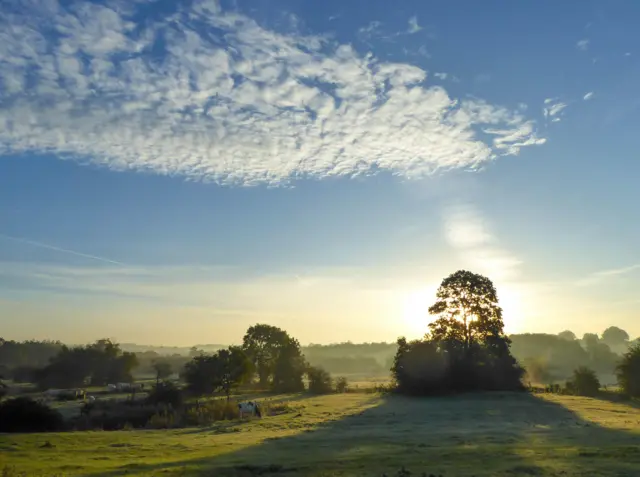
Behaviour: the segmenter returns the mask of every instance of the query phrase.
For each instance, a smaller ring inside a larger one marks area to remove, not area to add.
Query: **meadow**
[[[232,477],[260,475],[351,476],[397,475],[402,466],[413,475],[477,476],[640,476],[640,411],[633,402],[616,402],[600,399],[549,394],[507,393],[470,394],[449,397],[412,398],[372,393],[347,393],[313,397],[305,394],[274,396],[266,399],[287,404],[287,412],[245,422],[225,421],[213,426],[163,430],[108,431],[0,435],[0,465],[8,475],[147,476],[189,476],[210,475]]]

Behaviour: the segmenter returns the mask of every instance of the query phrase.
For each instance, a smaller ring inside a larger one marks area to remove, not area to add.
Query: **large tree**
[[[570,341],[574,341],[577,339],[576,334],[569,330],[566,330],[559,333],[558,332],[558,337],[565,340]]]
[[[242,347],[253,363],[261,386],[266,387],[274,374],[277,360],[280,353],[283,349],[289,345],[291,339],[287,332],[275,326],[264,324],[256,324],[248,329],[243,339],[243,343]]]
[[[308,365],[301,351],[299,342],[295,339],[289,338],[285,344],[279,351],[274,367],[272,388],[277,391],[282,392],[295,392],[302,391],[304,387],[303,377]]]
[[[429,332],[424,339],[407,343],[405,339],[398,340],[398,352],[392,369],[399,389],[404,392],[421,394],[451,390],[494,389],[518,389],[522,387],[520,380],[524,372],[510,353],[510,339],[503,333],[504,325],[495,287],[487,277],[464,270],[460,270],[445,278],[436,293],[436,301],[429,309],[429,313],[437,317],[429,326]]]
[[[429,309],[429,313],[438,317],[429,325],[431,338],[435,341],[443,343],[449,346],[461,346],[465,353],[469,353],[478,343],[502,351],[510,344],[509,338],[503,333],[504,325],[502,315],[502,310],[498,303],[497,291],[489,278],[464,270],[460,270],[445,278],[438,289],[436,295],[436,301]]]
[[[630,348],[623,356],[616,369],[616,372],[618,383],[624,393],[633,397],[640,397],[640,344],[633,344]]]
[[[602,340],[608,345],[613,347],[628,344],[629,338],[629,334],[624,330],[618,327],[614,326],[609,326],[602,334]]]
[[[194,356],[192,360],[186,364],[183,376],[187,383],[188,389],[193,393],[199,395],[210,394],[217,391],[224,392],[228,400],[233,388],[244,382],[250,377],[253,370],[252,363],[244,351],[240,347],[232,346],[226,349],[222,349],[211,355],[202,355]]]

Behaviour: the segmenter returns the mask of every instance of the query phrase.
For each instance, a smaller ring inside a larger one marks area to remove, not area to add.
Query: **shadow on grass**
[[[418,476],[422,473],[446,476],[640,476],[640,450],[638,435],[629,431],[606,428],[585,419],[563,405],[529,394],[488,393],[437,398],[408,398],[396,396],[380,397],[376,406],[356,412],[341,419],[320,424],[310,429],[300,428],[296,434],[280,437],[275,433],[255,445],[212,457],[146,465],[130,465],[99,475],[103,477],[122,475],[126,472],[147,473],[175,472],[184,475],[210,475],[232,477],[263,475],[379,475],[393,475],[403,466]]]

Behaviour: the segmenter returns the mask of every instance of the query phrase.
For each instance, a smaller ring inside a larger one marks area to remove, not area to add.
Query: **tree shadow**
[[[283,437],[274,433],[255,445],[210,457],[146,465],[129,465],[100,475],[104,477],[122,475],[124,471],[145,472],[176,471],[188,475],[211,475],[232,477],[281,474],[300,475],[392,475],[403,466],[419,475],[423,472],[446,476],[640,476],[640,450],[638,434],[632,431],[637,422],[617,422],[618,428],[605,427],[581,415],[591,406],[597,406],[598,400],[576,401],[571,403],[586,403],[584,409],[571,410],[561,404],[560,399],[551,400],[526,393],[485,393],[433,398],[379,397],[375,406],[354,412],[340,419],[315,425],[309,428],[302,426],[294,433]],[[640,414],[632,410],[637,421]]]

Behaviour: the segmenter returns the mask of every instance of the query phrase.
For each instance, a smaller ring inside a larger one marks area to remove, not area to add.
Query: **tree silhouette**
[[[398,350],[392,369],[399,391],[420,394],[453,390],[461,391],[476,389],[522,389],[521,378],[524,372],[510,353],[510,339],[503,333],[504,325],[495,287],[487,277],[464,270],[460,270],[445,278],[436,293],[436,301],[429,309],[429,313],[436,316],[436,320],[429,324],[430,331],[423,340],[418,340],[408,343],[404,338],[398,339]]]
[[[169,377],[173,372],[172,366],[169,362],[165,361],[157,361],[153,363],[153,368],[156,373],[156,385],[158,385],[160,381],[165,379]]]
[[[609,326],[602,334],[602,339],[607,345],[612,346],[616,346],[628,344],[627,343],[629,339],[629,334],[621,328],[614,326]]]
[[[558,332],[558,337],[565,340],[570,341],[574,341],[577,339],[576,334],[569,330],[566,330],[559,333]]]
[[[435,341],[449,345],[461,346],[465,353],[469,353],[475,345],[481,344],[501,351],[510,344],[509,338],[503,332],[504,325],[502,317],[502,310],[498,304],[497,292],[491,280],[484,276],[467,271],[462,270],[452,274],[443,280],[436,294],[437,300],[429,309],[429,314],[439,317],[429,325],[431,338]]]
[[[277,360],[280,353],[289,343],[291,339],[287,332],[277,327],[265,324],[256,324],[248,329],[243,339],[243,343],[242,347],[253,363],[258,376],[259,382],[262,387],[266,387],[274,374]]]
[[[621,361],[618,365],[616,371],[618,383],[625,394],[634,397],[640,397],[640,344],[636,344],[631,346],[629,350],[624,354]]]

